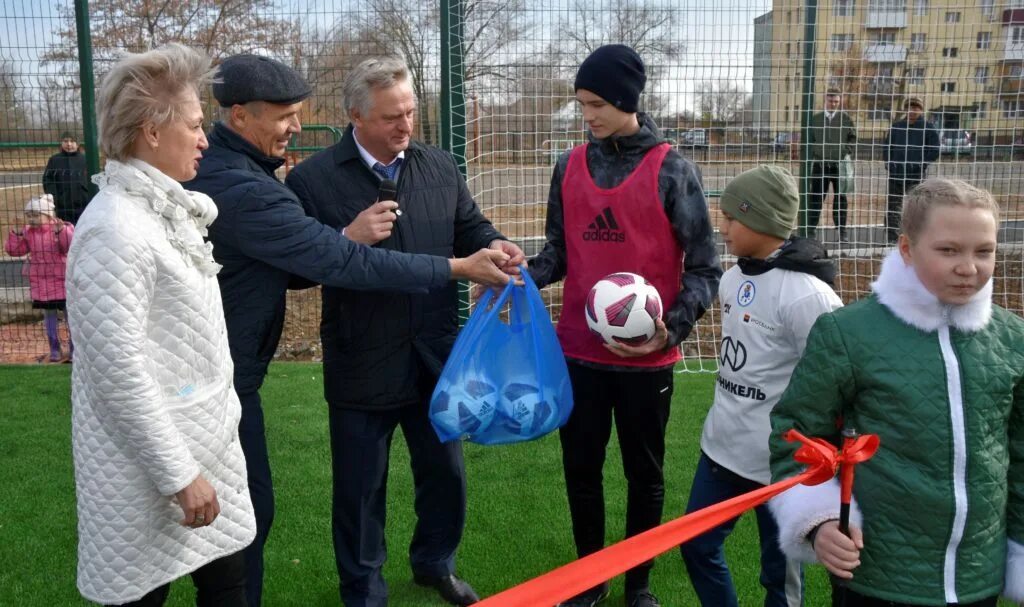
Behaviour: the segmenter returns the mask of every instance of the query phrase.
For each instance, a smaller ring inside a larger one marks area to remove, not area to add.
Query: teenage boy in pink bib
[[[563,154],[556,165],[549,192],[545,247],[530,263],[531,276],[540,287],[565,279],[562,311],[557,330],[568,364],[574,392],[574,413],[560,432],[564,470],[577,553],[580,558],[604,547],[605,525],[602,469],[614,419],[628,485],[626,535],[634,535],[660,524],[664,499],[663,461],[665,435],[673,390],[673,366],[680,358],[679,346],[712,301],[722,274],[698,168],[671,148],[649,116],[638,112],[638,101],[646,80],[644,63],[634,50],[620,44],[598,47],[580,66],[575,81],[576,99],[589,130],[589,142]],[[665,306],[664,321],[658,321],[656,336],[647,344],[607,346],[587,328],[584,302],[594,283],[614,271],[640,273],[657,288]],[[625,602],[628,607],[658,607],[648,584],[651,561],[627,572]],[[610,594],[606,582],[560,605],[576,607],[596,605]]]

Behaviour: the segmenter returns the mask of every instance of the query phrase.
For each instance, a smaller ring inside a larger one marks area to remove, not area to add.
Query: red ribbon
[[[797,484],[815,485],[823,483],[834,477],[841,464],[849,464],[847,468],[871,458],[878,446],[877,435],[864,435],[858,438],[850,449],[840,452],[830,443],[821,439],[809,439],[793,429],[783,435],[788,442],[800,441],[801,445],[794,455],[794,460],[809,465],[801,474],[686,515],[615,544],[476,603],[474,607],[535,607],[559,603],[657,556],[763,503]]]

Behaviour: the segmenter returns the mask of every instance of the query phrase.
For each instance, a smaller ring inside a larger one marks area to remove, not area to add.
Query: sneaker
[[[626,603],[627,607],[661,607],[661,605],[656,597],[648,591],[641,591],[641,592],[627,596]]]
[[[607,584],[603,584],[578,595],[567,601],[557,604],[556,607],[594,607],[610,595],[610,591]]]

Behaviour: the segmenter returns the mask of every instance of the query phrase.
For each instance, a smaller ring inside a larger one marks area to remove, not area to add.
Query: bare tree
[[[748,96],[739,84],[729,81],[707,81],[698,83],[695,90],[697,115],[703,120],[714,123],[723,124],[741,120],[744,106]]]
[[[574,55],[578,62],[601,45],[612,43],[621,43],[631,47],[648,62],[655,62],[667,59],[678,59],[684,52],[686,47],[679,41],[673,39],[673,34],[681,25],[678,8],[664,7],[655,2],[644,0],[612,0],[598,11],[592,0],[575,0],[570,15],[562,18],[559,25],[560,38],[567,42],[570,55]]]
[[[49,74],[37,76],[37,93],[32,104],[32,121],[39,127],[48,131],[50,136],[55,139],[61,131],[70,129],[81,122],[81,103],[80,86],[77,76],[58,74]]]
[[[669,104],[658,92],[658,85],[666,63],[681,57],[685,51],[685,45],[675,37],[682,25],[681,10],[670,3],[664,6],[657,2],[649,0],[611,0],[595,8],[593,0],[574,0],[572,8],[567,15],[560,19],[558,27],[558,39],[562,41],[559,56],[577,66],[587,55],[600,46],[613,43],[623,44],[632,47],[643,59],[647,68],[647,85],[644,101],[644,109],[650,113],[662,113]]]
[[[141,52],[167,42],[180,42],[204,51],[216,60],[237,53],[266,53],[285,58],[297,33],[294,22],[273,16],[274,0],[92,0],[89,5],[94,62],[100,66],[111,63],[123,51]],[[77,72],[77,38],[73,8],[67,4],[59,4],[58,11],[63,24],[56,34],[56,39],[41,56],[42,64],[58,64],[67,72]]]
[[[9,62],[0,60],[0,141],[16,141],[24,136],[24,130],[28,123],[27,115],[22,98],[22,91],[19,85],[21,76]]]

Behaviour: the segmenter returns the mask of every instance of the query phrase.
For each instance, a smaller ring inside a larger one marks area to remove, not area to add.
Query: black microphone
[[[397,183],[391,179],[383,179],[380,184],[378,192],[378,201],[387,200],[393,200],[397,202]],[[395,209],[396,215],[400,216],[402,213],[400,209]]]

